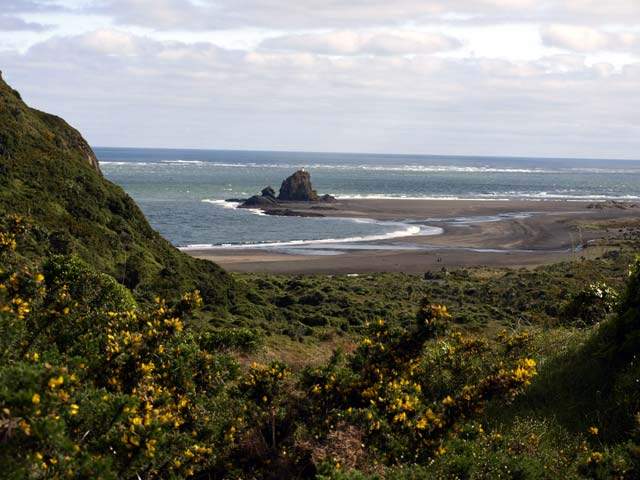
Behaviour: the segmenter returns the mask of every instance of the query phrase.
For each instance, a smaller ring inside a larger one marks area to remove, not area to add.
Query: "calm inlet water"
[[[365,219],[298,218],[265,216],[255,211],[236,209],[223,199],[251,196],[270,184],[277,190],[282,180],[302,166],[311,172],[313,183],[318,192],[353,198],[448,198],[505,200],[521,198],[538,199],[598,200],[609,199],[640,201],[640,161],[468,157],[221,151],[157,149],[95,148],[105,176],[125,189],[139,204],[153,226],[178,247],[233,245],[250,245],[279,249],[303,244],[307,248],[336,243],[348,244],[357,240],[389,239],[400,236],[438,233],[433,227],[399,222],[376,222]]]

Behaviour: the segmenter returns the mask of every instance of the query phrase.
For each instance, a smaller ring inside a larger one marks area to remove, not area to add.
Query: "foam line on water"
[[[420,235],[425,236],[438,235],[442,233],[443,229],[439,227],[419,226],[404,224],[397,222],[378,222],[374,220],[370,220],[371,223],[375,223],[382,226],[395,225],[401,227],[397,230],[381,234],[367,235],[342,238],[299,240],[276,242],[230,244],[215,245],[209,244],[188,245],[179,248],[184,251],[201,250],[230,249],[256,249],[288,247],[318,246],[325,245],[381,241]],[[345,221],[354,220],[366,220],[364,219],[344,219]]]
[[[165,160],[143,161],[100,161],[100,165],[173,165],[177,166],[184,165],[200,165],[223,168],[284,169],[293,169],[302,168],[324,170],[354,171],[425,173],[503,173],[526,174],[560,174],[585,173],[640,174],[640,168],[599,168],[579,167],[557,168],[532,168],[502,167],[487,165],[440,165],[436,164],[424,165],[414,164],[396,165],[348,164],[344,165],[317,163],[267,163],[245,162],[227,162],[200,160],[167,159]]]
[[[220,200],[204,199],[200,202],[216,205],[226,209],[232,209],[234,210],[239,208],[241,202],[231,202],[224,200]],[[259,209],[250,209],[246,208],[242,210],[255,215],[266,216],[263,210]]]

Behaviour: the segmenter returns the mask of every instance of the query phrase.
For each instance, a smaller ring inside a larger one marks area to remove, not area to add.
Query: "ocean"
[[[310,172],[314,188],[321,194],[327,193],[344,198],[397,198],[511,200],[516,199],[553,200],[557,199],[601,201],[607,199],[623,201],[640,201],[640,161],[403,155],[277,152],[161,149],[101,148],[94,148],[105,177],[124,188],[140,206],[152,225],[176,246],[186,249],[232,247],[247,247],[285,250],[300,247],[307,252],[322,245],[341,244],[343,248],[368,241],[422,234],[437,234],[439,230],[425,222],[382,222],[364,219],[277,217],[237,208],[224,199],[250,197],[269,184],[277,190],[283,179],[302,166]],[[319,249],[326,253],[331,249]]]

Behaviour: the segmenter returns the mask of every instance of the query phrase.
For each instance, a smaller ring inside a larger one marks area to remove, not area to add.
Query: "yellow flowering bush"
[[[30,265],[15,251],[20,239],[18,230],[7,232],[17,238],[1,253],[0,292],[0,324],[3,334],[0,338],[0,462],[3,478],[129,478],[184,477],[216,467],[231,446],[226,434],[236,407],[228,399],[225,384],[236,376],[237,364],[228,357],[202,349],[197,335],[183,328],[190,311],[202,304],[198,292],[186,293],[176,305],[169,305],[160,299],[148,306],[138,306],[128,290],[106,275],[97,274],[87,265],[72,257],[51,257],[40,271],[37,265]]]
[[[366,433],[365,444],[374,455],[390,464],[406,461],[422,461],[444,453],[442,443],[458,426],[479,413],[488,401],[496,398],[509,401],[524,389],[536,374],[536,361],[524,358],[505,364],[498,361],[499,353],[494,351],[487,341],[456,333],[446,334],[450,316],[446,307],[423,302],[417,315],[415,327],[408,329],[390,326],[384,321],[372,322],[358,348],[351,356],[342,360],[337,355],[327,366],[308,370],[303,379],[303,386],[310,397],[309,417],[325,419],[316,429],[322,435],[343,420],[363,428]]]

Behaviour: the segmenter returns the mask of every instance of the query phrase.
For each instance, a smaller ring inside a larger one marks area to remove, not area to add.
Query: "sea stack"
[[[278,201],[317,201],[319,198],[317,192],[312,187],[309,171],[299,170],[284,180],[281,185],[278,197]]]
[[[240,208],[257,208],[262,209],[265,213],[274,215],[301,216],[324,216],[316,213],[294,211],[282,207],[289,202],[331,202],[336,201],[334,197],[327,194],[319,196],[312,186],[309,173],[304,170],[298,170],[282,182],[279,193],[276,198],[275,190],[269,185],[262,190],[260,195],[255,195],[242,202]]]

